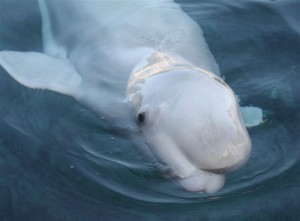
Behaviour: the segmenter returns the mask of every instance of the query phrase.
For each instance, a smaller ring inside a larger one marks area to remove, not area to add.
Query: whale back
[[[185,58],[197,66],[219,75],[219,69],[204,39],[202,31],[198,24],[185,14],[179,5],[170,0],[152,1],[140,1],[136,0],[124,1],[113,0],[107,1],[98,0],[86,1],[70,1],[60,0],[58,1],[40,0],[39,3],[41,10],[43,25],[44,51],[48,54],[70,59],[72,61],[77,62],[82,59],[83,53],[85,57],[89,54],[98,60],[102,61],[111,66],[117,66],[108,74],[119,75],[125,75],[128,77],[135,65],[146,50],[136,53],[137,48],[149,48],[178,54]],[[90,65],[85,62],[83,66]],[[83,72],[88,72],[83,68]]]

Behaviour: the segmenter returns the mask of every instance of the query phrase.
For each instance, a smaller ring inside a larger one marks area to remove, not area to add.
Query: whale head
[[[200,69],[180,68],[176,68],[155,74],[149,75],[131,81],[129,85],[128,94],[129,99],[134,108],[134,116],[136,123],[146,139],[153,153],[162,161],[167,164],[179,179],[184,180],[183,185],[187,190],[213,192],[221,188],[224,182],[224,177],[219,175],[238,168],[246,162],[249,156],[251,149],[251,144],[250,139],[241,117],[237,101],[234,93],[226,83],[216,75]],[[190,179],[192,183],[197,183],[193,177],[201,171],[199,178],[204,180],[201,185],[201,188],[196,188],[190,183],[185,183]],[[216,187],[209,191],[207,186],[212,185],[209,179],[215,179]]]

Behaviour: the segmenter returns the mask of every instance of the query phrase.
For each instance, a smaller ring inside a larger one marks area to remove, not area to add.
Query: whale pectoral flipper
[[[73,64],[70,61],[35,52],[24,52],[6,51],[2,51],[0,54],[0,65],[17,81],[25,86],[36,89],[46,89],[57,92],[62,94],[69,95],[74,97],[74,95],[82,80],[80,75]]]
[[[244,122],[245,126],[249,128],[250,127],[252,127],[260,125],[262,122],[263,124],[263,113],[262,109],[258,107],[248,106],[243,106],[245,107],[240,107],[240,109]]]

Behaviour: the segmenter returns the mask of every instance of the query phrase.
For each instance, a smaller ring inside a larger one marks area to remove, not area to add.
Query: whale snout
[[[199,135],[194,137],[190,136],[179,136],[179,135],[174,138],[175,142],[188,159],[198,168],[205,171],[221,174],[237,169],[245,164],[249,158],[251,151],[251,141],[249,136],[245,128],[238,124],[237,124],[232,127],[228,127],[220,128],[216,131],[216,130],[209,131],[208,133],[202,132],[200,137]]]
[[[247,132],[246,130],[242,136],[241,133],[237,139],[238,140],[233,140],[230,144],[219,153],[217,157],[217,161],[222,162],[219,166],[221,167],[213,169],[216,172],[223,172],[221,173],[232,171],[239,168],[240,167],[244,164],[246,163],[250,156],[251,150],[251,141]]]
[[[219,162],[219,164],[217,164],[215,168],[213,167],[205,169],[204,170],[209,172],[222,174],[223,173],[229,172],[235,170],[239,168],[246,163],[250,156],[251,148],[251,146],[250,142],[242,145],[230,147],[226,148],[223,153],[222,153],[216,157],[217,162]]]

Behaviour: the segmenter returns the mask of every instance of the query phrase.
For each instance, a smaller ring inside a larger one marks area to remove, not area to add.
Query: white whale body
[[[183,188],[189,191],[213,193],[223,187],[225,179],[224,173],[236,169],[245,163],[251,151],[251,142],[241,116],[235,94],[225,82],[220,78],[219,69],[204,39],[200,27],[181,10],[180,6],[169,0],[120,1],[84,0],[80,1],[72,0],[40,0],[39,4],[42,16],[44,53],[4,51],[0,52],[0,64],[16,81],[30,88],[46,89],[74,97],[77,101],[87,106],[100,116],[104,116],[115,127],[128,131],[129,137],[135,139],[137,146],[147,146],[159,160],[168,165]],[[261,119],[250,120],[250,122],[260,123]],[[262,117],[258,109],[258,119]]]

